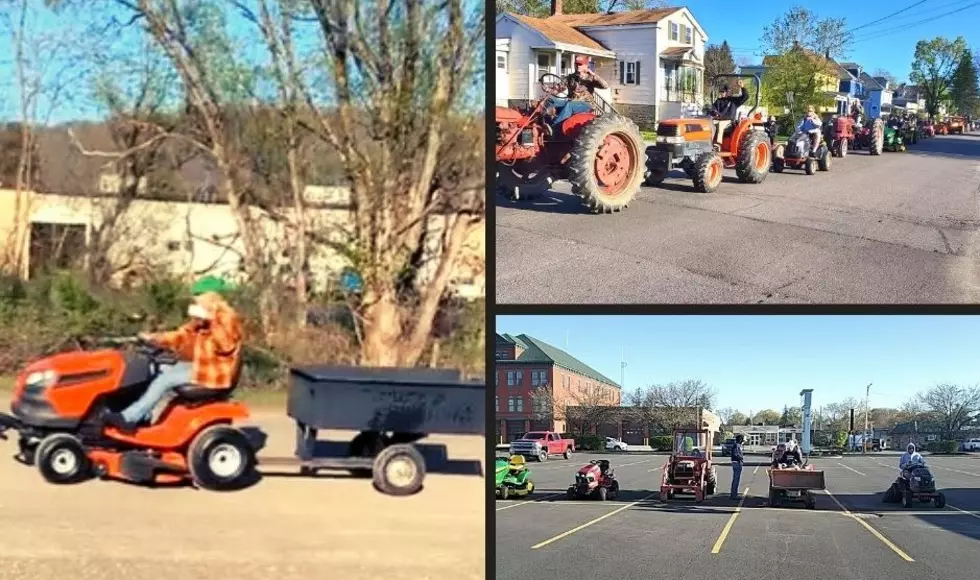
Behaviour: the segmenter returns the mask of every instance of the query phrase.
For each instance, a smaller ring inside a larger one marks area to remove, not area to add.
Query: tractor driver
[[[563,122],[576,113],[587,112],[592,108],[591,101],[596,89],[609,89],[608,83],[589,68],[590,58],[584,55],[577,55],[575,59],[576,71],[566,76],[567,98],[549,96],[546,102],[546,107],[552,119],[549,125],[552,132],[557,131]]]
[[[856,125],[860,125],[861,121],[861,117],[863,116],[864,112],[863,108],[860,102],[855,100],[852,104],[850,110],[850,116],[854,121]]]
[[[796,446],[791,443],[780,443],[773,458],[772,467],[776,468],[781,464],[788,466],[797,465],[802,465],[802,456],[798,446]]]
[[[194,300],[187,310],[191,320],[174,331],[153,334],[143,333],[139,335],[142,340],[164,347],[177,353],[180,360],[173,365],[160,365],[160,371],[140,398],[120,413],[111,413],[104,417],[105,423],[126,432],[134,432],[141,424],[151,419],[154,408],[169,393],[180,386],[189,385],[219,390],[232,389],[241,356],[243,336],[241,319],[221,295],[229,289],[224,280],[209,275],[195,283],[191,290]]]
[[[741,89],[741,93],[737,96],[730,96],[728,86],[722,86],[718,98],[711,107],[709,114],[714,121],[715,128],[714,143],[720,147],[722,144],[724,131],[734,122],[738,108],[748,101],[749,97],[748,90],[745,88],[741,79],[737,80],[737,86]]]

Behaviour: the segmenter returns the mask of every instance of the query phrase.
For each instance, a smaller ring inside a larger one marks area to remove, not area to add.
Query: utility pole
[[[627,362],[625,358],[625,353],[623,349],[621,359],[621,382],[620,384],[621,390],[625,389],[625,369],[627,365]]]
[[[862,441],[862,454],[865,454],[867,450],[868,435],[869,413],[869,402],[870,388],[873,383],[869,383],[866,388],[865,413],[865,418],[864,433]]]

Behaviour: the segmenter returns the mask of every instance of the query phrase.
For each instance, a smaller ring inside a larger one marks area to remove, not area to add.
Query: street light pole
[[[865,416],[864,435],[862,441],[862,454],[866,454],[867,446],[868,433],[869,413],[869,402],[870,388],[873,383],[869,383],[866,388],[865,412]]]

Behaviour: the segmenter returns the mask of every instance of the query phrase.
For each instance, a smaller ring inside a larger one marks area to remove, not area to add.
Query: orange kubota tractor
[[[718,79],[730,77],[752,79],[756,87],[754,105],[747,114],[735,120],[724,132],[721,147],[714,143],[715,121],[708,117],[670,119],[659,122],[657,133],[657,143],[647,149],[647,185],[656,185],[662,182],[669,171],[676,168],[683,169],[692,180],[697,191],[707,193],[714,192],[721,184],[724,168],[734,168],[740,181],[744,183],[762,183],[769,174],[772,156],[770,139],[765,130],[766,119],[760,108],[761,79],[756,75],[742,75],[726,74],[713,77],[710,82],[713,87]]]
[[[597,95],[591,111],[574,114],[549,134],[544,114],[548,95],[564,99],[568,90],[564,78],[548,73],[541,76],[539,83],[546,96],[526,111],[497,107],[495,111],[496,133],[495,151],[497,188],[514,199],[529,197],[548,191],[555,179],[566,179],[571,183],[572,193],[580,197],[587,206],[598,213],[611,213],[626,208],[639,189],[644,176],[645,156],[643,139],[636,124],[618,113]]]

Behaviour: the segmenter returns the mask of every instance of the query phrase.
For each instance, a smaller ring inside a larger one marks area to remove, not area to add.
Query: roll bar
[[[755,103],[746,116],[749,117],[758,109],[761,102],[761,79],[759,75],[737,74],[731,73],[729,74],[720,74],[712,76],[710,80],[713,88],[717,79],[724,78],[748,78],[754,80],[756,89],[755,96]]]

